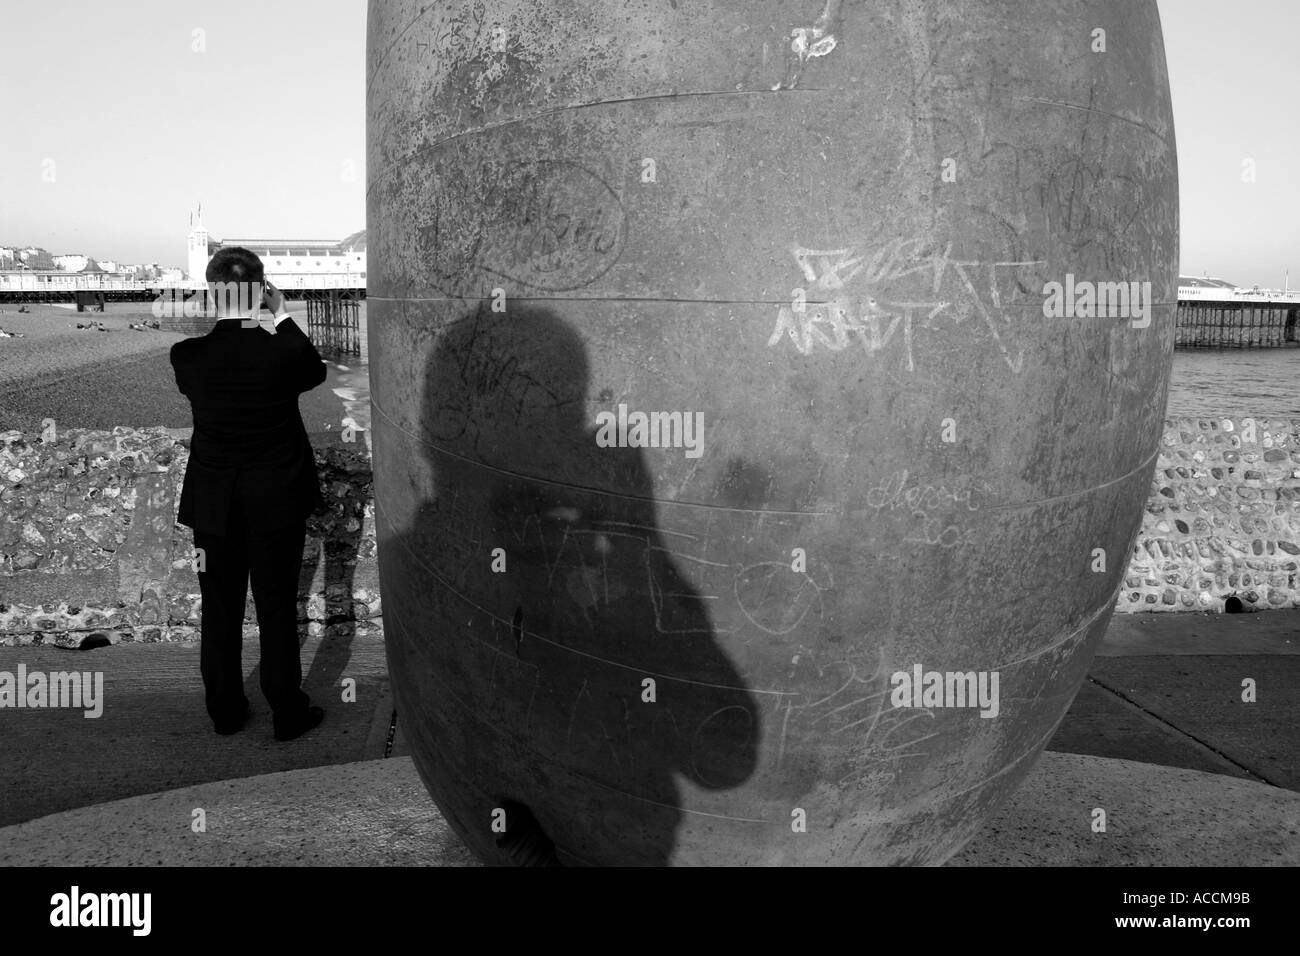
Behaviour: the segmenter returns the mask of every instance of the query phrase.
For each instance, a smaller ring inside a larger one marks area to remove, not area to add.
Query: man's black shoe
[[[218,721],[214,720],[214,729],[217,734],[225,736],[232,735],[240,731],[247,722],[249,715],[249,708],[247,700],[245,700],[241,712],[238,716]]]
[[[317,726],[322,722],[324,715],[323,709],[318,706],[310,706],[293,720],[285,721],[275,720],[274,738],[278,741],[288,741],[296,738]]]

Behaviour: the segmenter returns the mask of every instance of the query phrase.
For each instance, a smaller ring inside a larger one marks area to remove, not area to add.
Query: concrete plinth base
[[[276,773],[190,787],[77,809],[0,829],[0,865],[188,865],[453,866],[478,865],[432,804],[408,757]],[[949,865],[1206,866],[1300,864],[1300,793],[1227,777],[1120,760],[1045,752],[1031,775],[1002,810]],[[1092,830],[1097,808],[1105,811],[1105,833]],[[205,832],[193,832],[201,809]]]
[[[1232,866],[1297,865],[1300,861],[1300,793],[1223,775],[1109,758],[1046,752],[1009,802],[948,865],[967,866]],[[1095,810],[1105,811],[1105,832],[1093,832]]]

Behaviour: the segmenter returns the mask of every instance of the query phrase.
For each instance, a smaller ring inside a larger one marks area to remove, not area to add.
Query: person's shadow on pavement
[[[363,509],[368,496],[364,480],[370,475],[344,469],[341,463],[360,453],[365,444],[359,440],[354,443],[326,447],[323,452],[317,452],[324,507],[308,518],[302,565],[299,576],[298,596],[299,646],[303,652],[304,676],[302,688],[314,701],[328,710],[342,699],[341,682],[350,661],[357,628],[353,596],[357,562],[363,529]],[[319,620],[323,626],[320,641],[309,661],[305,652],[310,639],[308,618]],[[246,679],[246,688],[256,688],[260,679],[260,661]],[[322,586],[313,590],[313,581],[323,564]],[[256,621],[246,612],[246,624]]]
[[[318,568],[323,567],[322,581],[324,633],[305,675],[303,689],[314,697],[336,702],[341,699],[340,685],[351,656],[357,623],[353,613],[353,594],[357,559],[363,520],[364,493],[357,482],[348,480],[345,494],[339,496],[331,483],[322,488],[326,502],[324,513],[313,516],[308,525],[309,535],[300,578],[300,593],[308,594]],[[304,630],[303,643],[308,639]]]

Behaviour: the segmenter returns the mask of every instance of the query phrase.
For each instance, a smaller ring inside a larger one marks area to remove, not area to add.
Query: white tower
[[[201,203],[197,214],[191,216],[191,227],[188,237],[188,277],[192,282],[204,283],[206,268],[210,258],[208,251],[209,236],[201,221]]]

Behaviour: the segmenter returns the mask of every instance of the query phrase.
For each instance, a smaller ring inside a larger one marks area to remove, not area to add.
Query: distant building
[[[1178,282],[1179,288],[1205,288],[1232,289],[1237,288],[1236,284],[1217,278],[1180,276]]]
[[[209,234],[201,223],[201,206],[198,215],[191,215],[191,226],[187,241],[188,259],[188,276],[192,281],[202,282],[205,278],[206,265],[216,250],[212,246]]]
[[[366,232],[362,230],[341,240],[288,239],[280,238],[232,238],[217,240],[210,237],[199,216],[194,218],[188,238],[188,273],[191,281],[203,281],[209,259],[222,248],[243,247],[258,255],[272,281],[286,288],[308,285],[312,279],[324,276],[354,276],[363,281],[366,273]]]
[[[41,247],[27,247],[18,251],[18,256],[21,261],[21,267],[33,271],[52,271],[57,269],[53,256]]]
[[[86,255],[76,254],[61,254],[52,257],[56,268],[68,272],[79,272],[86,268],[88,262],[91,261]]]
[[[124,266],[111,259],[98,260],[85,254],[66,254],[52,255],[38,247],[30,247],[20,250],[0,247],[0,270],[58,271],[71,273],[98,272],[115,275],[129,272],[131,267]],[[91,264],[94,268],[88,269]]]
[[[133,279],[142,280],[147,280],[156,278],[159,270],[157,264],[118,264],[117,271]]]
[[[1178,298],[1181,304],[1191,304],[1232,302],[1251,304],[1273,303],[1300,304],[1300,293],[1284,289],[1268,289],[1257,286],[1243,287],[1219,278],[1179,276]]]

